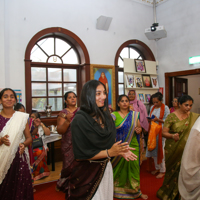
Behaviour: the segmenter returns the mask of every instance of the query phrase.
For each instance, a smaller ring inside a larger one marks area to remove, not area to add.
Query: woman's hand
[[[10,142],[8,138],[10,136],[6,135],[5,136],[1,138],[1,142],[7,146],[10,146]]]
[[[132,161],[137,160],[137,156],[129,150],[127,151],[129,152],[123,153],[120,155],[126,159],[126,161],[130,161],[131,160]],[[133,148],[132,147],[132,149],[133,149]],[[134,148],[134,150],[135,150],[135,149]]]
[[[159,121],[159,119],[155,116],[156,117],[150,120],[153,121],[156,122],[154,121]]]
[[[20,155],[24,153],[25,148],[25,144],[24,143],[20,143],[19,146],[19,153]]]
[[[121,143],[122,142],[121,140],[113,144],[113,146],[108,151],[109,156],[112,157],[117,156],[121,154],[129,151],[129,146],[127,142]]]
[[[71,123],[71,118],[75,115],[72,113],[68,113],[65,117],[66,120],[70,123]]]
[[[33,123],[35,127],[39,127],[37,126],[41,125],[41,120],[38,118],[34,120]]]
[[[142,128],[140,127],[135,127],[135,130],[137,134],[140,134],[142,132]]]
[[[179,134],[177,133],[173,134],[172,133],[172,137],[175,141],[176,143],[179,139]]]

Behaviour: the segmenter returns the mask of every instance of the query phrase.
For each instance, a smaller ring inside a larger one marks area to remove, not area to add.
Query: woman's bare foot
[[[148,199],[148,196],[144,194],[143,194],[139,197],[143,199]]]
[[[55,189],[58,193],[60,190],[56,185]]]
[[[165,173],[161,173],[161,172],[155,177],[158,178],[163,178],[165,175]]]
[[[154,175],[158,173],[160,171],[158,170],[154,170],[156,171],[152,171],[151,174]]]

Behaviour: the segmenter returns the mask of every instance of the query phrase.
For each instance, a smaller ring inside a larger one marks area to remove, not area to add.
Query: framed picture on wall
[[[145,73],[146,73],[146,70],[144,60],[134,59],[135,63],[136,72]]]
[[[144,103],[145,102],[144,95],[143,93],[139,93],[138,96],[138,100],[139,100]]]
[[[158,80],[157,76],[151,76],[151,81],[153,89],[154,88],[159,88]]]
[[[141,75],[136,75],[134,76],[136,85],[137,88],[142,88],[143,86],[142,78]]]
[[[152,87],[151,82],[151,80],[150,75],[142,75],[143,85],[143,87],[147,87],[151,88]]]
[[[115,94],[115,66],[109,65],[103,65],[91,64],[90,67],[90,78],[93,79],[98,80],[104,84],[106,88],[107,92],[108,105],[115,110],[116,105]]]
[[[145,94],[145,99],[148,104],[150,101],[151,95],[149,94]]]
[[[135,88],[136,86],[135,82],[134,75],[128,74],[126,74],[126,87],[129,88]]]

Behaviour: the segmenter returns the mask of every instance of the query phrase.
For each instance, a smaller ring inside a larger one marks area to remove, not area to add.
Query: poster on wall
[[[90,78],[93,79],[98,80],[104,84],[106,88],[107,94],[108,103],[109,107],[113,108],[115,111],[115,103],[116,105],[115,96],[115,67],[110,65],[103,65],[91,64],[90,67]]]
[[[17,101],[18,103],[22,103],[22,91],[18,89],[14,89],[15,92],[17,97]]]

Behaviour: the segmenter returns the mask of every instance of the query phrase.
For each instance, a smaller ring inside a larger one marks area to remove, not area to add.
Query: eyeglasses
[[[172,103],[178,103],[178,101],[172,101]]]

